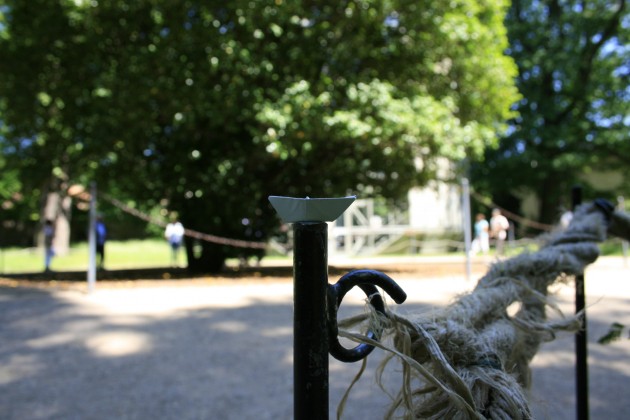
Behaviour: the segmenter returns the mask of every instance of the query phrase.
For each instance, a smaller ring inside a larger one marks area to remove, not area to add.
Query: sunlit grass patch
[[[171,260],[170,248],[165,241],[154,239],[150,240],[111,241],[106,244],[105,253],[105,269],[118,269],[141,268],[170,266]],[[19,249],[11,248],[7,249],[0,249],[0,273],[40,272],[44,270],[44,250],[40,248]],[[86,243],[73,244],[66,255],[57,255],[52,259],[51,269],[55,271],[78,271],[87,270],[89,258],[88,247]],[[184,265],[185,261],[184,251],[180,250],[180,265]]]

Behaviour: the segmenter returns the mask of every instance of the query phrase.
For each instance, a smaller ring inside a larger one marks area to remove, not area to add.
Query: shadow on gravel
[[[606,345],[600,344],[596,341],[607,332],[612,322],[619,321],[627,324],[630,299],[616,298],[609,296],[602,302],[598,302],[587,307],[587,318],[589,403],[590,419],[624,419],[630,408],[630,400],[627,393],[630,388],[630,341],[627,336]],[[575,337],[568,333],[559,333],[556,340],[543,344],[531,363],[533,380],[530,401],[535,409],[534,413],[538,419],[571,420],[576,418],[576,396]],[[571,306],[575,305],[572,299],[558,299]]]
[[[247,304],[234,307],[208,307],[176,310],[159,315],[148,310],[134,311],[127,306],[125,310],[110,312],[117,299],[126,299],[120,290],[106,290],[108,311],[101,308],[103,300],[89,300],[99,295],[86,296],[73,292],[62,293],[38,289],[0,287],[0,411],[2,419],[107,419],[116,418],[139,419],[293,419],[292,303],[250,298]],[[388,399],[374,383],[374,366],[370,361],[370,367],[350,398],[344,418],[382,418]],[[337,403],[359,368],[359,364],[344,364],[330,359],[330,412],[333,419]],[[360,305],[344,304],[346,314],[356,314],[364,309]],[[197,293],[212,293],[213,288],[207,287]],[[375,363],[382,358],[376,353]]]
[[[0,287],[0,411],[2,419],[105,419],[116,418],[139,419],[291,419],[293,402],[291,284],[287,282],[288,291],[280,297],[258,297],[252,294],[232,306],[225,304],[194,306],[180,305],[168,311],[158,311],[149,299],[138,299],[151,289],[110,290],[98,291],[94,295],[34,288]],[[607,311],[598,316],[595,307],[589,309],[589,365],[591,418],[625,418],[630,407],[627,391],[630,387],[628,340],[602,346],[594,343],[611,322],[626,315],[630,300],[607,298]],[[575,419],[574,359],[573,336],[565,335],[543,346],[534,360],[532,401],[537,418]],[[344,418],[380,419],[386,411],[388,398],[374,382],[374,371],[384,354],[378,350],[369,358],[368,369],[350,397]],[[343,364],[330,358],[330,418],[334,418],[336,405],[359,368],[359,364]],[[171,298],[184,302],[184,289],[158,288],[151,291],[163,304]],[[194,289],[195,302],[211,301],[220,288],[208,286]],[[363,310],[361,305],[343,303],[341,317],[357,314]],[[401,313],[427,310],[423,303],[402,304]],[[394,368],[388,375],[389,390],[394,390],[400,378]],[[246,288],[227,284],[228,296]]]

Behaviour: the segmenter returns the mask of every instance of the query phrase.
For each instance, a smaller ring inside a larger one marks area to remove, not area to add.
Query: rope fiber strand
[[[361,335],[342,330],[340,335],[358,342],[368,342],[389,352],[377,371],[377,381],[393,358],[402,363],[403,381],[385,418],[425,419],[531,419],[532,415],[525,391],[531,385],[529,364],[543,342],[554,340],[557,331],[577,331],[581,325],[581,314],[565,318],[548,297],[548,289],[552,284],[583,274],[586,266],[594,262],[599,256],[598,242],[604,241],[609,234],[630,240],[630,217],[598,203],[585,204],[577,208],[572,222],[566,230],[549,233],[541,249],[534,253],[527,253],[493,264],[470,293],[462,296],[449,306],[432,313],[400,315],[387,311],[387,316],[370,313],[339,323],[346,328],[361,323],[379,323],[378,327],[370,324],[369,329],[381,328],[391,342],[378,344]],[[558,315],[553,321],[547,318],[547,307]],[[519,309],[511,316],[507,310],[515,305]]]

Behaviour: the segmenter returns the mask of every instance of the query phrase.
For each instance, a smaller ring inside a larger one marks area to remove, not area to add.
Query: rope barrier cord
[[[339,322],[340,327],[347,328],[367,323],[370,330],[383,329],[385,338],[391,339],[391,344],[386,345],[346,330],[340,331],[340,335],[355,341],[372,344],[389,352],[376,373],[379,382],[386,365],[396,358],[401,361],[403,376],[402,384],[385,418],[471,419],[476,418],[509,419],[530,419],[532,414],[524,391],[531,383],[529,363],[538,351],[540,343],[553,340],[558,331],[577,331],[581,326],[582,313],[566,318],[548,297],[548,286],[583,273],[586,266],[596,260],[600,252],[596,242],[602,242],[609,234],[630,240],[630,216],[597,203],[579,206],[568,228],[548,235],[545,245],[536,253],[527,253],[493,264],[471,292],[458,298],[454,303],[433,313],[401,315],[388,311],[386,317],[374,311]],[[547,307],[557,314],[553,319],[547,319]],[[517,306],[518,310],[513,314],[511,309]]]
[[[481,195],[481,194],[471,191],[471,195],[477,200],[481,203],[489,207],[497,208],[501,210],[501,213],[509,219],[513,220],[527,226],[544,231],[552,231],[555,227],[555,226],[538,222],[525,218],[507,210],[499,206],[490,199]]]
[[[228,238],[208,234],[185,228],[184,230],[185,236],[217,244],[235,247],[244,248],[265,249],[268,245],[263,242],[248,241]],[[148,222],[156,225],[165,228],[167,224],[165,221],[156,218],[139,211],[106,194],[101,193],[100,196],[123,211]]]

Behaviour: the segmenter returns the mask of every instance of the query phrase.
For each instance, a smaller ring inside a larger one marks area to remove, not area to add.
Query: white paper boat
[[[285,223],[303,222],[331,222],[336,220],[355,200],[357,196],[352,196],[337,198],[298,198],[278,196],[269,196],[269,201]]]

